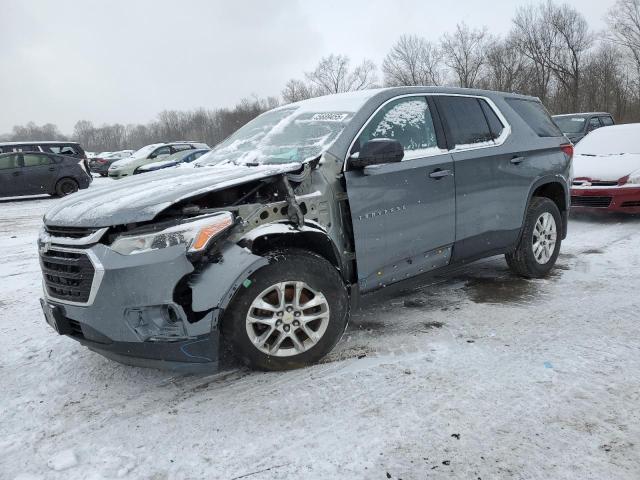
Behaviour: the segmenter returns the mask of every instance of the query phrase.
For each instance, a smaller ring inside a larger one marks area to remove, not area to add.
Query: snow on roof
[[[369,89],[364,90],[327,95],[308,99],[293,103],[284,105],[275,109],[276,110],[294,107],[298,107],[298,114],[304,111],[325,112],[356,112],[363,106],[365,102],[376,94],[385,89]]]
[[[613,155],[629,153],[636,154],[640,154],[640,123],[635,123],[631,124],[623,124],[599,128],[591,132],[575,146],[575,151],[576,155]]]

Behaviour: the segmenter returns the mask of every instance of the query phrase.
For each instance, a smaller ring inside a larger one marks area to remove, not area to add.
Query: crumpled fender
[[[230,242],[222,248],[220,261],[207,266],[189,282],[192,292],[192,311],[200,312],[216,308],[225,308],[237,290],[252,273],[269,263],[266,258],[255,255],[248,250]]]

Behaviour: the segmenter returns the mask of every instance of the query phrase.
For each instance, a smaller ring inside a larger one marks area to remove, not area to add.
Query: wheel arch
[[[548,198],[556,204],[560,212],[562,219],[562,239],[566,238],[568,221],[568,215],[570,204],[570,192],[565,178],[561,176],[551,176],[542,178],[535,182],[530,189],[526,207],[523,217],[523,225],[521,231],[521,235],[524,227],[524,222],[529,207],[533,198],[538,197]]]

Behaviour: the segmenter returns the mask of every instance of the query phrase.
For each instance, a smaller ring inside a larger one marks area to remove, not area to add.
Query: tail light
[[[574,148],[573,144],[563,144],[565,145],[561,145],[560,148],[570,159],[573,157],[574,153]]]

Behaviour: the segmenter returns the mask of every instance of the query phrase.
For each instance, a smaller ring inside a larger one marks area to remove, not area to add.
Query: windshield
[[[235,133],[197,161],[197,165],[213,165],[227,160],[237,164],[271,164],[300,162],[317,157],[329,147],[353,117],[353,112],[341,111],[314,111],[296,104],[264,113],[241,128]]]
[[[563,116],[561,117],[553,117],[554,121],[563,133],[567,134],[571,134],[580,133],[583,131],[586,119],[582,117],[572,116]]]

